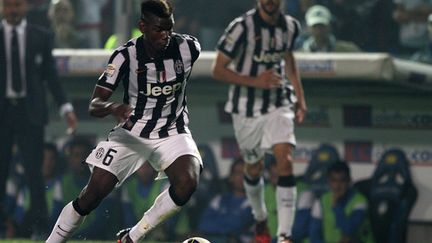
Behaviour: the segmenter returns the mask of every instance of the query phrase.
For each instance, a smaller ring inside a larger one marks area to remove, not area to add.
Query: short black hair
[[[148,14],[152,14],[160,18],[168,18],[172,15],[173,11],[173,10],[172,6],[170,2],[166,0],[146,0],[141,3],[141,20],[145,20]]]
[[[343,173],[346,177],[346,179],[350,181],[351,180],[351,176],[350,169],[346,161],[338,161],[333,163],[329,166],[327,173],[327,174],[329,177],[331,173]]]

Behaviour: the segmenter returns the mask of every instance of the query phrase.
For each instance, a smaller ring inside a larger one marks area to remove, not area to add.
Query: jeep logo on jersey
[[[258,57],[258,55],[254,55],[253,60],[254,58],[254,61],[262,63],[275,63],[280,62],[283,58],[285,53],[283,52],[269,53],[265,53],[263,50]]]
[[[141,91],[139,92],[144,95],[152,98],[156,98],[162,96],[167,96],[172,95],[172,94],[180,89],[181,89],[182,82],[170,82],[166,83],[147,83],[145,92]]]

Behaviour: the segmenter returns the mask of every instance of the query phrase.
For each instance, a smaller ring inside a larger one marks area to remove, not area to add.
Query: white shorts
[[[291,144],[295,147],[296,143],[296,139],[294,133],[294,119],[295,115],[291,107],[280,107],[273,111],[264,115],[256,117],[247,117],[235,114],[232,114],[234,130],[241,154],[245,162],[250,163],[255,163],[261,160],[266,152],[271,152],[272,147],[276,144],[287,143]]]
[[[99,143],[86,160],[92,170],[94,166],[101,168],[110,172],[116,176],[119,181],[116,186],[120,186],[123,182],[147,161],[149,162],[154,169],[160,173],[159,179],[163,171],[179,157],[183,155],[191,155],[197,157],[202,167],[202,160],[198,149],[191,135],[192,134],[179,134],[160,139],[145,139],[133,135],[128,131],[120,127],[116,127],[108,136],[108,141],[103,141]]]

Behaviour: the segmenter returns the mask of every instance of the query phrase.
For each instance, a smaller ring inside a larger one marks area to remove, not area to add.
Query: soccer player
[[[156,170],[167,176],[171,185],[157,197],[152,207],[145,212],[141,220],[134,227],[118,232],[119,242],[137,242],[160,223],[176,212],[187,203],[197,186],[202,165],[200,154],[188,128],[188,110],[186,106],[185,88],[193,65],[200,53],[200,45],[193,36],[172,33],[174,23],[172,7],[166,0],[148,0],[141,3],[141,16],[139,27],[143,35],[128,42],[114,51],[104,72],[99,79],[94,90],[89,109],[91,115],[98,117],[112,115],[121,121],[108,135],[107,140],[99,143],[86,160],[92,170],[89,182],[77,199],[65,206],[46,242],[64,242],[79,226],[84,219],[115,187],[120,185],[146,161]],[[112,102],[108,99],[121,81],[124,88],[123,103]]]
[[[267,212],[263,196],[264,188],[262,174],[264,152],[269,151],[273,152],[277,162],[278,178],[276,192],[276,197],[278,216],[278,242],[290,242],[291,229],[294,215],[296,196],[296,190],[292,162],[292,154],[296,141],[294,133],[294,120],[301,124],[305,116],[307,109],[302,87],[292,51],[295,40],[300,30],[299,22],[291,17],[281,14],[281,0],[257,0],[256,7],[232,21],[218,43],[216,57],[213,67],[213,75],[215,79],[230,83],[229,96],[224,110],[232,114],[235,135],[243,157],[246,163],[244,180],[246,192],[251,204],[256,222],[256,242],[271,242],[266,224]]]

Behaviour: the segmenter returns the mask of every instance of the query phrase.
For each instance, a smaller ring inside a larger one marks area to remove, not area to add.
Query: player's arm
[[[99,87],[101,86],[96,86],[93,93],[90,103],[89,107],[89,111],[90,115],[97,117],[104,117],[111,114],[115,117],[120,121],[124,121],[131,115],[132,109],[128,104],[122,104],[110,101],[109,100],[112,94],[112,91],[105,88]]]
[[[298,100],[296,106],[296,122],[301,123],[302,123],[305,117],[307,111],[307,107],[304,95],[303,87],[301,81],[300,77],[295,60],[294,56],[292,51],[287,51],[285,55],[285,71],[287,76],[294,88],[294,90]]]
[[[226,55],[220,51],[217,51],[215,60],[212,67],[212,74],[214,79],[238,85],[255,87],[259,88],[268,89],[280,86],[282,80],[280,76],[275,71],[270,69],[263,72],[259,75],[255,77],[246,75],[242,75],[228,68],[228,66],[231,62],[231,58]]]

